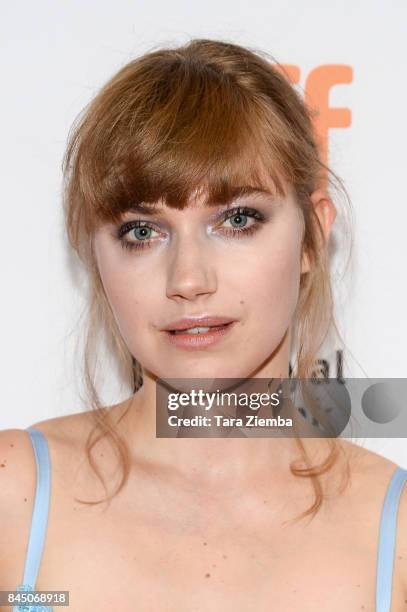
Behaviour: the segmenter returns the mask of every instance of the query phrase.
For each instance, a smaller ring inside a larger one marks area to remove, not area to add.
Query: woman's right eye
[[[152,236],[152,232],[158,233],[155,229],[146,222],[142,221],[129,221],[120,227],[114,237],[118,239],[124,249],[133,250],[148,248],[152,246],[151,240]],[[126,236],[134,237],[134,240],[129,240]]]

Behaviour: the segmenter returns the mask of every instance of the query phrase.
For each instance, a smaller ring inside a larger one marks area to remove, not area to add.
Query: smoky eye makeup
[[[218,210],[210,216],[208,220],[214,231],[227,239],[235,239],[248,238],[260,230],[262,225],[269,221],[271,214],[270,210],[266,213],[259,209],[251,206],[241,205],[228,206],[221,211]],[[140,251],[144,249],[151,248],[156,244],[165,233],[162,227],[162,223],[158,223],[153,220],[139,219],[132,219],[116,225],[112,233],[112,237],[120,244],[122,248],[128,251]]]

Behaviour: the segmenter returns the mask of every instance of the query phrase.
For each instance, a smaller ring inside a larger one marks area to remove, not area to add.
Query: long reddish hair
[[[92,467],[105,486],[103,477],[91,452],[100,438],[107,436],[117,451],[122,469],[122,478],[116,490],[104,499],[109,500],[124,487],[129,471],[128,450],[100,397],[96,387],[97,337],[103,332],[132,390],[136,392],[142,383],[141,367],[123,341],[102,285],[93,249],[94,231],[102,222],[116,222],[135,201],[155,202],[161,199],[170,207],[184,209],[191,195],[201,190],[206,193],[208,205],[225,203],[233,197],[237,185],[263,186],[285,196],[287,184],[291,185],[304,220],[303,245],[310,257],[311,271],[301,276],[299,298],[293,322],[293,335],[297,350],[292,376],[299,378],[311,378],[318,351],[331,329],[338,330],[335,322],[329,264],[329,249],[310,201],[310,194],[327,181],[349,199],[340,178],[322,163],[314,132],[311,111],[285,75],[283,68],[264,52],[217,40],[194,39],[182,46],[152,50],[128,63],[111,78],[80,115],[71,132],[64,160],[64,209],[69,242],[82,261],[89,276],[89,300],[87,333],[84,348],[84,376],[87,392],[87,403],[93,410],[95,425],[86,442],[86,453]],[[322,502],[323,493],[319,477],[336,463],[340,449],[336,439],[327,439],[329,453],[321,465],[311,465],[302,441],[297,438],[303,468],[294,463],[289,467],[294,475],[311,478],[316,500],[299,518],[316,514]]]

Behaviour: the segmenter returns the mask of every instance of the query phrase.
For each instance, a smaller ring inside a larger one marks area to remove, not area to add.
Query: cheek
[[[242,265],[236,270],[234,284],[237,295],[241,295],[243,290],[245,297],[245,301],[248,307],[248,312],[256,313],[256,317],[251,317],[252,324],[258,325],[259,321],[269,320],[274,329],[287,328],[290,323],[295,310],[298,298],[301,268],[300,256],[301,248],[298,238],[287,233],[285,239],[280,237],[274,243],[269,239],[258,252],[251,257],[246,259]]]
[[[267,268],[264,272],[268,279],[267,286],[268,290],[264,298],[267,301],[274,307],[279,306],[279,310],[283,310],[290,317],[294,312],[298,297],[301,267],[300,262],[300,250],[298,244],[290,244],[286,243],[282,248],[276,250],[271,256],[269,264]]]
[[[135,269],[134,263],[129,257],[129,264],[123,264],[123,258],[119,263],[112,254],[105,257],[100,257],[98,262],[100,275],[108,301],[121,334],[127,344],[132,338],[132,342],[139,337],[152,311],[152,306],[158,298],[154,296],[155,288],[140,269]]]

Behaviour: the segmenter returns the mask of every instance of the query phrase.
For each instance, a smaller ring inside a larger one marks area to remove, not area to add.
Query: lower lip
[[[217,329],[215,328],[211,329],[207,332],[195,334],[181,333],[176,334],[166,331],[165,333],[171,344],[177,347],[192,350],[204,348],[212,345],[220,341],[223,337],[229,333],[235,322],[230,323]]]

